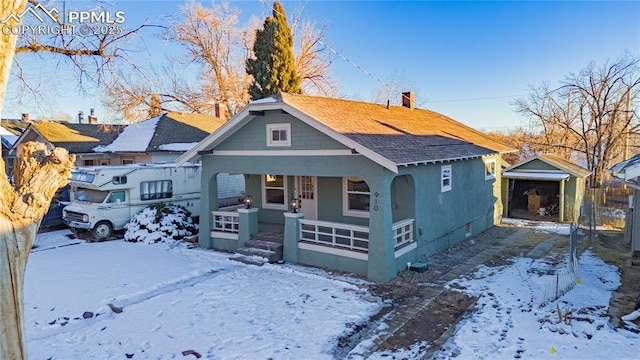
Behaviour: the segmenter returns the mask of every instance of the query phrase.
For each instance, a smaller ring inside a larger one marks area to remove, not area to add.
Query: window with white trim
[[[442,165],[441,168],[441,192],[451,191],[452,187],[452,166],[450,165]]]
[[[368,185],[361,177],[348,177],[343,179],[344,206],[343,211],[343,216],[365,217],[369,217],[370,197],[370,190]]]
[[[287,176],[266,174],[262,176],[263,193],[262,194],[263,202],[262,207],[271,209],[288,210],[287,187]]]
[[[496,159],[488,159],[486,160],[485,161],[485,180],[487,180],[494,179],[496,175]]]
[[[132,158],[122,158],[121,160],[121,164],[124,165],[129,165],[134,164],[134,159]]]
[[[267,146],[271,147],[282,146],[291,146],[291,124],[287,123],[282,123],[278,124],[266,124],[267,142]]]

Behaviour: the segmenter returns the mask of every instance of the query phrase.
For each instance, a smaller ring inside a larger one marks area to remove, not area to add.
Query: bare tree
[[[1,115],[6,95],[6,88],[10,73],[11,65],[13,61],[15,53],[15,49],[18,36],[11,33],[7,35],[0,33],[0,113]],[[8,19],[10,15],[21,14],[24,9],[28,0],[1,0],[0,15],[0,19]],[[20,24],[16,21],[12,19],[5,24],[8,26],[16,26]]]
[[[638,60],[626,54],[614,62],[608,62],[599,67],[592,63],[578,73],[572,73],[555,89],[551,89],[546,84],[531,88],[531,93],[527,99],[519,99],[514,103],[516,110],[532,121],[542,133],[544,145],[547,150],[559,153],[568,159],[572,157],[584,161],[592,172],[592,186],[601,187],[607,179],[607,169],[616,161],[622,160],[630,136],[638,134],[639,126],[636,109],[640,85],[640,70]]]
[[[181,17],[173,23],[166,36],[167,40],[179,45],[186,51],[187,57],[182,59],[170,58],[158,69],[142,69],[136,73],[120,74],[108,88],[106,105],[115,111],[123,113],[128,120],[142,120],[150,107],[153,93],[159,99],[162,110],[180,110],[214,115],[214,104],[225,104],[227,116],[232,116],[250,101],[248,90],[251,78],[246,73],[244,63],[251,53],[258,21],[253,17],[246,26],[239,23],[240,10],[225,3],[205,7],[199,2],[189,1],[180,9]],[[307,92],[327,96],[334,96],[338,88],[328,71],[334,58],[323,43],[326,26],[316,29],[311,21],[302,20],[301,9],[292,20],[292,30],[294,37],[294,55],[297,72],[301,75],[303,88]],[[180,70],[196,63],[199,82],[186,81],[187,74]]]
[[[332,97],[337,95],[339,89],[337,84],[330,74],[330,67],[336,56],[327,46],[323,41],[325,32],[327,28],[326,23],[319,28],[316,28],[314,23],[308,20],[304,20],[302,16],[303,8],[300,8],[298,12],[293,15],[291,30],[294,40],[294,59],[297,75],[301,78],[301,83],[304,93],[309,94],[314,94]]]
[[[401,73],[395,73],[383,81],[379,79],[380,85],[375,91],[373,95],[373,102],[379,104],[402,105],[402,92],[413,92],[416,100],[416,105],[419,107],[424,107],[426,102],[421,93],[420,87],[412,80],[408,79]]]
[[[24,277],[28,256],[36,235],[41,220],[48,208],[55,191],[67,183],[76,158],[68,154],[67,150],[60,148],[50,150],[42,143],[30,142],[21,146],[18,150],[16,166],[14,173],[14,185],[10,184],[6,176],[0,176],[0,295],[0,359],[26,359],[23,321],[23,295]],[[112,61],[122,57],[118,43],[138,31],[143,26],[124,33],[85,38],[81,36],[73,39],[61,34],[46,39],[41,37],[30,36],[20,39],[14,31],[4,31],[0,33],[0,115],[6,98],[6,88],[10,75],[10,69],[16,52],[33,52],[60,55],[71,61],[79,72],[80,84],[85,74],[98,75],[92,80],[99,80],[101,71],[109,67]],[[1,0],[0,21],[7,27],[19,26],[27,0]],[[92,59],[95,66],[95,72],[90,72],[84,59]],[[56,24],[62,25],[61,19],[55,18]],[[0,160],[0,168],[4,168],[4,160]],[[35,4],[33,0],[28,1]]]
[[[34,11],[47,21],[48,28],[56,27],[59,32],[36,31],[20,31],[15,48],[14,73],[20,85],[18,100],[31,97],[37,104],[45,101],[49,91],[43,91],[44,87],[51,89],[52,85],[50,80],[43,84],[43,78],[51,79],[58,68],[71,70],[77,83],[77,90],[83,93],[96,91],[103,84],[109,81],[116,73],[115,69],[130,68],[135,69],[136,65],[128,61],[129,54],[133,47],[134,40],[142,29],[157,26],[148,24],[142,24],[132,28],[125,28],[124,24],[65,23],[65,18],[51,11],[46,12],[46,8],[37,0],[26,0],[31,4]],[[32,66],[23,66],[22,61],[28,60],[27,56],[47,65],[37,69]],[[93,11],[107,11],[103,2],[96,1],[97,7]],[[40,25],[34,17],[24,17],[22,21],[35,22],[35,29]],[[38,72],[46,72],[48,76],[33,76]]]

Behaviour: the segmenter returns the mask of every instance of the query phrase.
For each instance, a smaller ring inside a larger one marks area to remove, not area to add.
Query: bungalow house
[[[283,259],[287,261],[360,274],[373,281],[385,282],[393,278],[410,263],[425,261],[428,257],[494,225],[501,217],[500,180],[501,154],[514,150],[492,140],[475,130],[438,113],[414,108],[412,93],[403,93],[403,106],[389,106],[338,99],[281,93],[251,103],[217,130],[179,158],[178,163],[201,160],[203,165],[199,244],[204,247],[235,251],[249,243],[251,236],[267,225],[278,224],[282,227]],[[231,211],[219,211],[216,198],[217,174],[221,172],[244,174],[248,208]]]

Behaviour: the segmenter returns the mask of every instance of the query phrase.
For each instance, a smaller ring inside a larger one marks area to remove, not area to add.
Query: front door
[[[305,213],[305,219],[313,220],[317,220],[317,192],[316,188],[317,178],[312,176],[298,176],[296,179],[296,183],[295,196],[299,196],[301,200],[301,207],[300,212]]]

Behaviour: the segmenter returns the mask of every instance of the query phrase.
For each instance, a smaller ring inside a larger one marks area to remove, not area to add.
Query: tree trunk
[[[17,35],[5,35],[5,32],[0,32],[0,114],[1,116],[6,92],[6,87],[9,77],[10,69],[15,53],[15,47],[17,39]],[[0,7],[0,21],[6,20],[8,16],[12,14],[16,15],[21,14],[25,7],[27,0],[0,0],[2,5]],[[5,24],[2,24],[2,28],[6,26],[11,27],[20,25],[12,19]]]
[[[0,176],[0,359],[26,359],[23,320],[23,295],[24,277],[28,255],[34,241],[40,221],[47,211],[52,198],[57,190],[67,184],[75,161],[75,156],[69,155],[66,149],[57,148],[50,152],[44,143],[27,142],[18,149],[15,171],[15,187],[10,184],[5,176]],[[0,169],[4,169],[4,161],[0,160]]]

